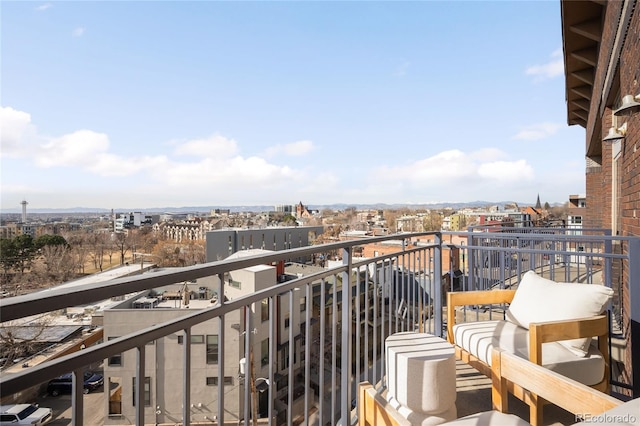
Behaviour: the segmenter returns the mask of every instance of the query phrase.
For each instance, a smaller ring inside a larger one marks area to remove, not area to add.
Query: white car
[[[0,426],[9,425],[15,426],[24,425],[32,425],[37,426],[44,425],[52,419],[52,410],[49,408],[42,408],[35,404],[14,404],[0,406]]]

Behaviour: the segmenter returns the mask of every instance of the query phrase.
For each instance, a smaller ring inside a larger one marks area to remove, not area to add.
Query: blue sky
[[[138,208],[196,206],[359,203],[415,203],[486,200],[534,203],[538,194],[543,202],[566,202],[570,194],[584,193],[584,129],[567,126],[561,49],[560,6],[559,1],[441,2],[296,1],[224,2],[212,1],[1,2],[1,208],[14,209],[26,198],[30,208]]]

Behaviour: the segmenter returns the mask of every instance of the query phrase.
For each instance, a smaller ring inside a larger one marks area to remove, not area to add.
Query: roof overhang
[[[565,95],[567,103],[567,121],[569,125],[579,125],[586,128],[592,108],[598,109],[598,103],[591,103],[602,31],[602,24],[607,1],[561,0],[561,7],[563,48],[565,73]]]

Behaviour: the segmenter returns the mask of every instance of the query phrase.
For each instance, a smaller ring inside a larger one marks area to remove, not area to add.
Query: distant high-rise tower
[[[24,199],[21,203],[22,207],[22,216],[21,221],[22,223],[26,223],[27,219],[27,206],[28,202],[25,200]]]
[[[539,195],[538,193],[536,204],[535,207],[536,209],[540,209],[542,208]]]

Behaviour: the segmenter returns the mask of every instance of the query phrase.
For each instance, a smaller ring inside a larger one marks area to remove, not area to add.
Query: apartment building
[[[206,233],[206,250],[208,262],[224,259],[238,251],[253,249],[271,250],[275,251],[309,246],[325,229],[321,226],[302,226],[298,227],[285,227],[238,229],[227,229],[211,231]],[[307,259],[298,259],[304,262]]]
[[[280,399],[287,397],[289,375],[294,374],[299,385],[303,383],[299,377],[304,366],[304,340],[306,297],[296,292],[291,307],[289,296],[275,298],[276,318],[270,318],[269,298],[253,305],[248,321],[245,313],[236,311],[226,315],[224,335],[224,383],[226,420],[236,421],[243,418],[245,374],[264,379],[269,377],[269,359],[273,360],[276,373],[274,379],[275,409],[279,416],[286,418],[287,404]],[[104,311],[104,336],[108,340],[215,305],[218,301],[219,279],[214,276],[192,282],[180,283],[141,294]],[[174,385],[182,380],[184,336],[180,333],[156,341],[146,347],[145,404],[145,418],[156,419],[156,423],[178,423],[182,421],[181,388]],[[214,421],[211,413],[216,411],[218,400],[218,318],[200,324],[191,330],[191,421]],[[130,351],[117,357],[110,358],[105,366],[105,382],[111,391],[107,409],[107,424],[130,424],[135,422],[134,389],[136,373],[136,353]],[[281,281],[284,274],[284,263],[274,265],[259,265],[231,272],[224,276],[224,299],[229,301],[269,288]],[[268,380],[259,380],[258,387],[258,416],[266,416],[268,399],[264,388]],[[275,326],[276,357],[270,357],[270,327]],[[234,253],[230,258],[256,255],[266,250],[254,249]],[[299,415],[303,409],[303,402],[299,397],[291,408]],[[251,350],[245,351],[245,337],[248,332],[251,340]],[[294,343],[293,355],[289,353],[291,335]]]
[[[569,195],[569,207],[567,217],[567,222],[566,227],[574,229],[582,229],[583,215],[586,211],[586,195],[582,194],[578,194],[574,195]]]
[[[182,423],[182,388],[175,385],[182,382],[184,369],[183,353],[185,344],[191,344],[191,422],[215,420],[210,412],[216,412],[218,397],[218,319],[214,319],[192,327],[190,341],[185,343],[183,334],[179,333],[152,342],[145,347],[145,419],[155,419],[155,423]],[[130,299],[113,308],[104,311],[104,339],[108,340],[183,316],[198,309],[204,309],[211,306],[213,300],[199,297],[210,294],[210,288],[196,282],[198,289],[193,293],[179,284],[174,288],[165,288]],[[134,424],[136,416],[135,398],[136,366],[136,352],[128,351],[120,355],[109,358],[104,367],[105,391],[109,391],[109,398],[105,398],[105,424]],[[225,359],[224,378],[225,405],[228,409],[228,418],[238,419],[241,412],[242,393],[238,376],[241,338],[239,331],[231,327],[240,321],[239,313],[230,313],[226,322],[224,352]]]

